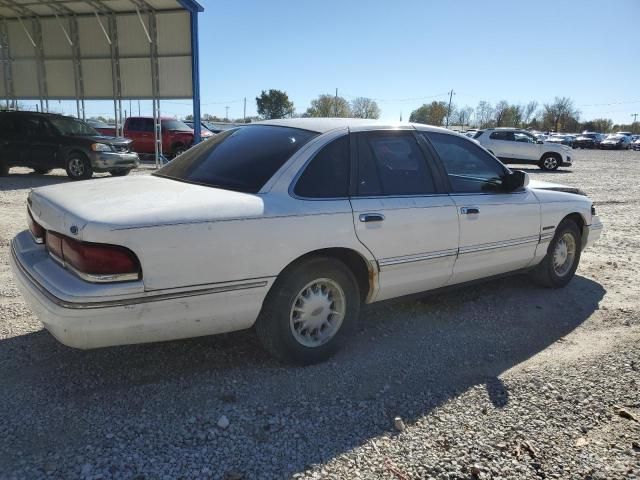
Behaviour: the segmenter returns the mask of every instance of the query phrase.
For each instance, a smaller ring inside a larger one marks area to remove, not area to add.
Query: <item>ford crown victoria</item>
[[[388,124],[367,120],[337,119],[293,119],[262,122],[223,132],[194,147],[152,175],[48,186],[33,190],[28,199],[29,228],[13,238],[11,262],[20,289],[45,326],[61,343],[82,349],[208,335],[254,327],[266,348],[281,360],[302,363],[322,362],[354,334],[361,304],[470,282],[511,272],[530,271],[540,284],[555,288],[565,286],[575,274],[581,252],[599,237],[602,227],[590,199],[575,188],[529,181],[527,173],[510,170],[473,140],[444,129],[413,124]]]

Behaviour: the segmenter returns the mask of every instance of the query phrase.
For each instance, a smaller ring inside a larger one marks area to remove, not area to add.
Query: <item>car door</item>
[[[496,130],[489,134],[490,146],[488,148],[493,154],[499,158],[513,158],[513,147],[514,135],[512,131]]]
[[[536,138],[529,134],[524,132],[514,132],[514,141],[512,153],[512,158],[520,160],[538,161],[541,155],[541,151],[540,144],[538,144]]]
[[[127,132],[133,140],[132,147],[133,151],[140,153],[154,153],[155,151],[153,125],[153,119],[143,118],[132,118],[129,120]]]
[[[42,115],[36,115],[32,116],[23,116],[23,122],[29,147],[29,154],[28,165],[34,168],[45,169],[50,169],[58,167],[57,162],[57,156],[59,140],[56,132],[47,120]]]
[[[351,199],[356,235],[360,242],[373,254],[379,265],[379,293],[376,299],[380,300],[427,290],[445,285],[451,276],[458,248],[458,221],[455,204],[450,196],[444,190],[443,180],[428,162],[424,149],[419,145],[417,135],[413,129],[359,132],[352,134],[351,146],[354,169],[352,176]]]
[[[433,147],[446,173],[450,187],[450,196],[457,208],[460,227],[459,252],[449,284],[459,283],[503,273],[526,267],[532,262],[540,237],[540,205],[534,194],[527,187],[511,192],[502,191],[499,180],[507,171],[505,167],[472,142],[460,136],[426,131],[425,136]]]

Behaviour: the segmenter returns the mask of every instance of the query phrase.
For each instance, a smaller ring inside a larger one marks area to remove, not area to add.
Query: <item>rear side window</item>
[[[308,164],[295,186],[294,193],[300,197],[311,198],[339,198],[348,196],[349,174],[350,169],[349,152],[349,141],[348,136],[344,136],[326,145]]]
[[[430,170],[413,134],[408,132],[377,132],[357,135],[358,165],[357,196],[382,196],[417,195],[435,193],[435,184]]]
[[[490,138],[494,140],[513,141],[515,140],[514,135],[514,133],[510,131],[495,131],[490,134]]]
[[[473,137],[475,139],[479,138],[484,132],[483,130],[480,130],[476,132]]]
[[[254,125],[225,131],[190,149],[158,171],[154,175],[191,183],[249,193],[257,193],[263,186],[288,159],[304,145],[318,134],[317,133],[294,128],[264,125]]]
[[[127,129],[132,131],[153,132],[153,119],[141,118],[131,118],[128,122]]]

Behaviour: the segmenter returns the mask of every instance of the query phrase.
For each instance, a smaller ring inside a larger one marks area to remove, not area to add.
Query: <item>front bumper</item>
[[[23,231],[14,238],[11,245],[10,263],[16,283],[24,298],[47,330],[58,340],[67,346],[84,349],[170,340],[222,333],[250,328],[255,321],[273,279],[260,279],[244,285],[225,285],[194,290],[174,289],[162,291],[145,291],[142,282],[123,282],[119,284],[91,284],[80,279],[52,260],[43,245],[35,243],[29,231]]]
[[[571,156],[567,155],[566,154],[563,160],[561,166],[572,166],[573,162],[573,160]]]
[[[129,153],[105,152],[91,152],[90,156],[92,167],[95,172],[106,172],[116,170],[138,168],[140,161],[137,153],[127,152]]]
[[[583,241],[582,250],[591,246],[600,238],[603,230],[603,225],[600,220],[599,216],[593,216],[591,225],[585,225],[583,229],[583,233],[582,237]]]

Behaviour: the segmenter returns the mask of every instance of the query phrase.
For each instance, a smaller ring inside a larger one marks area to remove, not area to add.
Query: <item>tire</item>
[[[567,285],[574,275],[580,261],[581,249],[581,234],[577,225],[573,220],[565,219],[560,223],[552,240],[549,245],[546,255],[542,261],[532,272],[534,280],[541,285],[548,288],[561,288]],[[567,250],[562,246],[563,242]],[[564,259],[564,264],[560,262]]]
[[[174,158],[180,155],[185,152],[188,148],[183,144],[177,144],[172,147],[172,153],[171,151],[173,158]]]
[[[93,174],[92,166],[88,158],[84,155],[80,153],[71,153],[68,158],[66,164],[66,171],[68,176],[73,180],[83,180],[91,178]]]
[[[284,271],[277,279],[266,298],[262,310],[256,323],[256,332],[264,348],[278,359],[286,363],[309,365],[324,361],[338,351],[356,331],[361,301],[357,282],[352,272],[344,263],[330,257],[316,257],[293,265]],[[342,312],[341,321],[339,316],[329,311],[333,309]],[[305,306],[305,297],[309,298]]]
[[[557,170],[560,165],[560,161],[556,154],[548,153],[543,155],[539,163],[540,168],[546,171],[553,171]]]
[[[125,176],[129,174],[131,170],[132,169],[116,169],[118,170],[113,170],[109,172],[112,176],[116,177]]]
[[[51,169],[41,168],[34,168],[34,173],[38,174],[39,175],[44,175],[49,173],[50,171],[51,173]]]

